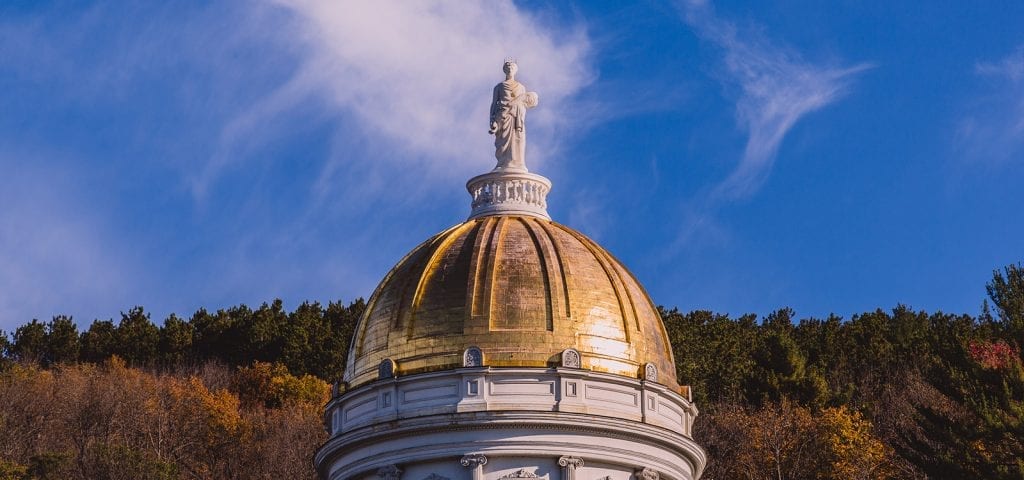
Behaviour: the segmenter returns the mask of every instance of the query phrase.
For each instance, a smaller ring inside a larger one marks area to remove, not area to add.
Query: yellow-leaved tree
[[[172,420],[175,424],[174,432],[178,438],[183,439],[175,453],[176,460],[187,469],[192,476],[200,478],[234,478],[243,466],[238,463],[239,451],[248,440],[251,430],[239,412],[240,404],[238,397],[225,389],[210,391],[198,377],[192,377],[184,381],[173,379],[168,388],[172,402]]]
[[[829,468],[821,473],[821,478],[863,480],[892,478],[891,459],[892,453],[890,448],[874,435],[871,422],[859,412],[840,405],[840,407],[823,409],[820,416],[819,425],[830,462]]]

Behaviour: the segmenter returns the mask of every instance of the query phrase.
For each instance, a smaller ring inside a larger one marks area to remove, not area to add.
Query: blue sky
[[[393,264],[420,241],[464,219],[470,209],[465,180],[494,166],[486,118],[490,94],[506,55],[519,59],[521,81],[540,94],[540,105],[529,113],[528,166],[555,183],[549,199],[551,217],[595,238],[634,271],[658,304],[739,314],[793,307],[799,316],[849,315],[903,303],[922,310],[978,313],[992,270],[1024,259],[1024,2],[750,2],[350,2],[288,0],[277,2],[3,3],[0,14],[0,330],[63,313],[84,324],[143,304],[155,318],[282,298],[289,309],[301,302],[364,298]]]

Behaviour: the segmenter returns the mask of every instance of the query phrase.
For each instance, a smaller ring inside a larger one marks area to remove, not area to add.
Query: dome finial
[[[539,98],[536,92],[527,92],[525,86],[514,79],[519,67],[513,58],[507,57],[502,65],[506,78],[494,87],[490,112],[490,134],[495,135],[495,156],[498,163],[491,172],[471,178],[466,187],[473,198],[470,219],[491,215],[527,215],[550,219],[546,210],[546,196],[551,187],[551,182],[543,176],[529,173],[525,159],[526,133],[526,111],[537,106]]]

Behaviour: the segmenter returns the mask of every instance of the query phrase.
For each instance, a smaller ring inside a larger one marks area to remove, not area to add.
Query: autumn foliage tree
[[[224,366],[208,366],[193,372],[167,372],[158,374],[129,366],[116,356],[102,364],[65,365],[50,369],[15,363],[0,373],[0,478],[121,479],[247,479],[314,478],[308,455],[325,439],[319,410],[327,398],[327,383],[307,376],[299,393],[287,391],[291,384],[277,389],[289,402],[273,409],[261,404],[243,405],[238,392],[229,386],[245,374]]]

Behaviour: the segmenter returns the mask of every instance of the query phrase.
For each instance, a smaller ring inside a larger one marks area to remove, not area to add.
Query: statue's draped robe
[[[507,80],[496,85],[494,89],[491,110],[491,123],[497,125],[495,132],[495,153],[498,168],[504,168],[525,169],[525,120],[526,110],[536,105],[537,101],[536,94],[527,92],[522,84],[514,80]]]

